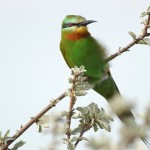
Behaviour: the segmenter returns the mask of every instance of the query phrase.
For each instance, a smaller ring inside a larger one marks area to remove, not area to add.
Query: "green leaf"
[[[72,137],[70,141],[73,142],[77,141],[78,137],[79,136],[74,136],[73,139]]]
[[[106,114],[105,110],[102,108],[98,108],[98,105],[94,103],[89,104],[87,107],[81,108],[83,107],[80,107],[76,110],[80,110],[78,111],[82,112],[82,118],[78,121],[80,121],[80,126],[79,124],[80,131],[84,125],[88,125],[89,129],[88,127],[88,130],[92,128],[92,126],[95,132],[98,130],[98,127],[102,129],[104,129],[108,131],[110,131],[110,121],[113,121],[112,117],[110,117],[110,116]]]
[[[103,126],[99,120],[96,122],[99,127],[99,128],[103,129]]]
[[[91,118],[87,115],[85,115],[84,121],[85,119],[85,124],[89,124],[89,123],[91,120]]]
[[[79,120],[79,121],[81,125],[84,124],[84,120],[82,119]]]
[[[22,141],[17,142],[13,147],[13,148],[9,150],[16,150],[20,147],[24,145],[26,142],[25,142],[21,140]]]
[[[13,138],[9,136],[8,136],[10,132],[10,130],[7,130],[5,134],[3,136],[1,131],[0,133],[0,143],[8,143],[6,142],[11,141],[15,139]]]
[[[36,124],[45,128],[49,128],[49,115],[43,115],[43,116],[39,118],[39,120],[35,123],[38,123]]]
[[[143,12],[141,15],[141,17],[143,17],[147,15],[150,15],[150,5],[147,9],[147,11]]]
[[[144,38],[144,39],[139,41],[138,44],[140,44],[149,45],[150,47],[150,39],[148,38]]]
[[[130,34],[134,41],[136,38],[136,34],[134,32],[130,31],[128,32],[129,34],[129,36]]]
[[[150,39],[149,38],[145,38],[143,39],[147,44],[148,45],[150,46]]]
[[[68,116],[68,111],[62,111],[61,114],[61,116]]]
[[[62,139],[64,144],[67,144],[68,143],[68,139],[66,138],[64,138]]]
[[[68,141],[68,149],[71,150],[75,150],[75,145],[70,141]]]
[[[7,131],[4,136],[3,139],[3,141],[6,141],[10,132],[10,130],[7,130]]]
[[[147,45],[147,44],[144,40],[140,40],[138,43],[138,44],[142,44]]]
[[[80,140],[84,140],[88,141],[89,140],[85,137],[78,137],[78,140],[82,141]]]
[[[142,17],[147,16],[145,15],[150,15],[150,5],[147,9],[147,11],[142,13],[141,16]]]
[[[88,141],[89,140],[85,137],[81,137],[75,136],[73,138],[72,137],[70,141],[72,142],[76,142],[74,141],[80,140],[80,141],[84,140]]]
[[[42,131],[42,126],[40,124],[38,127],[38,132],[41,133]]]
[[[94,131],[96,132],[98,129],[98,127],[96,123],[94,123],[93,126]]]
[[[73,129],[71,132],[72,135],[76,135],[79,134],[81,130],[80,127],[76,127],[78,128]]]
[[[103,126],[105,129],[106,130],[110,132],[111,130],[110,125],[108,123],[104,122],[103,121]]]
[[[83,114],[85,113],[85,112],[84,108],[80,107],[77,107],[76,110],[77,110]]]
[[[78,119],[82,118],[81,113],[79,112],[74,112],[72,115],[73,120],[74,119]]]
[[[141,18],[147,15],[149,15],[149,12],[144,12],[141,14]]]
[[[147,12],[150,12],[150,5],[147,9]]]

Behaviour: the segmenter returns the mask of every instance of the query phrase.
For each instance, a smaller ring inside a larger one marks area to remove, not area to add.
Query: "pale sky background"
[[[140,33],[143,26],[140,24],[142,20],[139,16],[150,4],[149,0],[97,0],[88,1],[86,0],[57,0],[53,1],[49,0],[0,0],[0,119],[0,130],[3,132],[10,128],[12,136],[21,125],[23,125],[33,116],[39,112],[42,108],[48,104],[50,99],[56,97],[69,87],[67,78],[70,76],[70,71],[63,59],[59,50],[61,23],[66,15],[71,14],[81,15],[89,19],[98,21],[98,22],[90,25],[89,29],[92,35],[104,43],[108,50],[108,54],[111,54],[117,51],[120,46],[122,47],[129,43],[133,39],[128,35],[128,31],[133,31],[136,33]],[[136,105],[136,115],[142,114],[143,109],[149,104],[150,96],[150,47],[137,45],[130,49],[130,51],[121,55],[111,62],[111,72],[123,96]],[[18,139],[26,141],[26,144],[19,150],[39,150],[39,147],[46,148],[50,139],[49,136],[44,136],[38,133],[36,125],[34,125]],[[91,90],[87,96],[78,99],[77,106],[86,106],[93,101],[104,108],[108,111],[109,106],[103,98],[93,91]],[[54,108],[53,111],[68,110],[68,99],[66,98]],[[114,138],[117,131],[116,127],[120,123],[116,117],[112,127],[112,132],[107,135]]]

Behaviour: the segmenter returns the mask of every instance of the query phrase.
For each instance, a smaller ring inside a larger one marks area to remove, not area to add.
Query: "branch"
[[[83,128],[82,129],[77,141],[75,142],[75,146],[76,148],[79,142],[80,142],[82,137],[85,132],[91,128],[90,124],[89,126],[90,122],[89,124],[85,124]]]
[[[136,38],[134,38],[136,39],[124,47],[123,48],[119,48],[119,51],[113,54],[109,57],[106,59],[104,60],[107,62],[108,62],[115,58],[124,52],[127,52],[129,49],[130,48],[136,44],[137,44],[146,37],[149,36],[150,36],[150,33],[148,33],[148,27],[150,24],[150,15],[149,13],[148,17],[145,22],[144,25],[143,31],[141,35],[140,35]]]
[[[1,147],[0,150],[7,150],[8,146],[12,143],[20,136],[33,124],[37,122],[39,118],[45,114],[46,112],[52,108],[65,97],[66,93],[65,95],[65,92],[63,93],[54,100],[48,105],[40,112],[34,117],[25,125],[20,128],[11,138],[11,140],[10,140]]]
[[[70,130],[71,120],[73,108],[73,106],[75,103],[75,98],[76,100],[75,95],[75,85],[77,76],[75,74],[74,76],[71,90],[69,91],[71,91],[70,98],[70,103],[69,110],[67,118],[67,130],[66,134],[69,141],[71,135]]]
[[[64,92],[57,98],[48,105],[40,112],[34,117],[26,124],[19,129],[11,138],[11,140],[7,141],[0,149],[1,150],[7,150],[9,145],[12,143],[26,131],[30,126],[38,121],[40,117],[46,113],[49,110],[55,106],[58,102],[64,98],[66,94]],[[144,23],[143,33],[136,38],[130,43],[124,47],[119,49],[119,51],[115,53],[106,59],[104,60],[107,62],[108,62],[115,58],[124,52],[128,51],[129,49],[130,48],[136,44],[137,44],[146,37],[149,36],[150,36],[150,33],[148,33],[148,28],[150,24],[150,14],[149,14],[147,19]],[[75,100],[74,92],[75,90],[75,85],[76,77],[75,75],[73,85],[71,90],[70,103],[68,117],[68,122],[67,136],[69,140],[70,138],[70,128],[72,113],[73,107]],[[86,126],[86,130],[84,127],[83,129],[80,135],[79,134],[79,138],[76,142],[75,145],[76,147],[84,133],[88,128]]]

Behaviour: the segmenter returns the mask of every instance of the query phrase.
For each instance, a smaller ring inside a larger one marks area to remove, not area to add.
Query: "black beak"
[[[87,25],[98,21],[91,20],[87,20],[85,21],[84,21],[80,23],[77,24],[80,26],[87,26]]]

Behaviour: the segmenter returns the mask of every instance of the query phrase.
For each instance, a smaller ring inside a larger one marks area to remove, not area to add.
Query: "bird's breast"
[[[90,34],[87,30],[80,28],[78,29],[74,32],[67,34],[66,37],[68,40],[75,41],[79,40],[83,38],[85,38],[89,36],[90,36]]]

